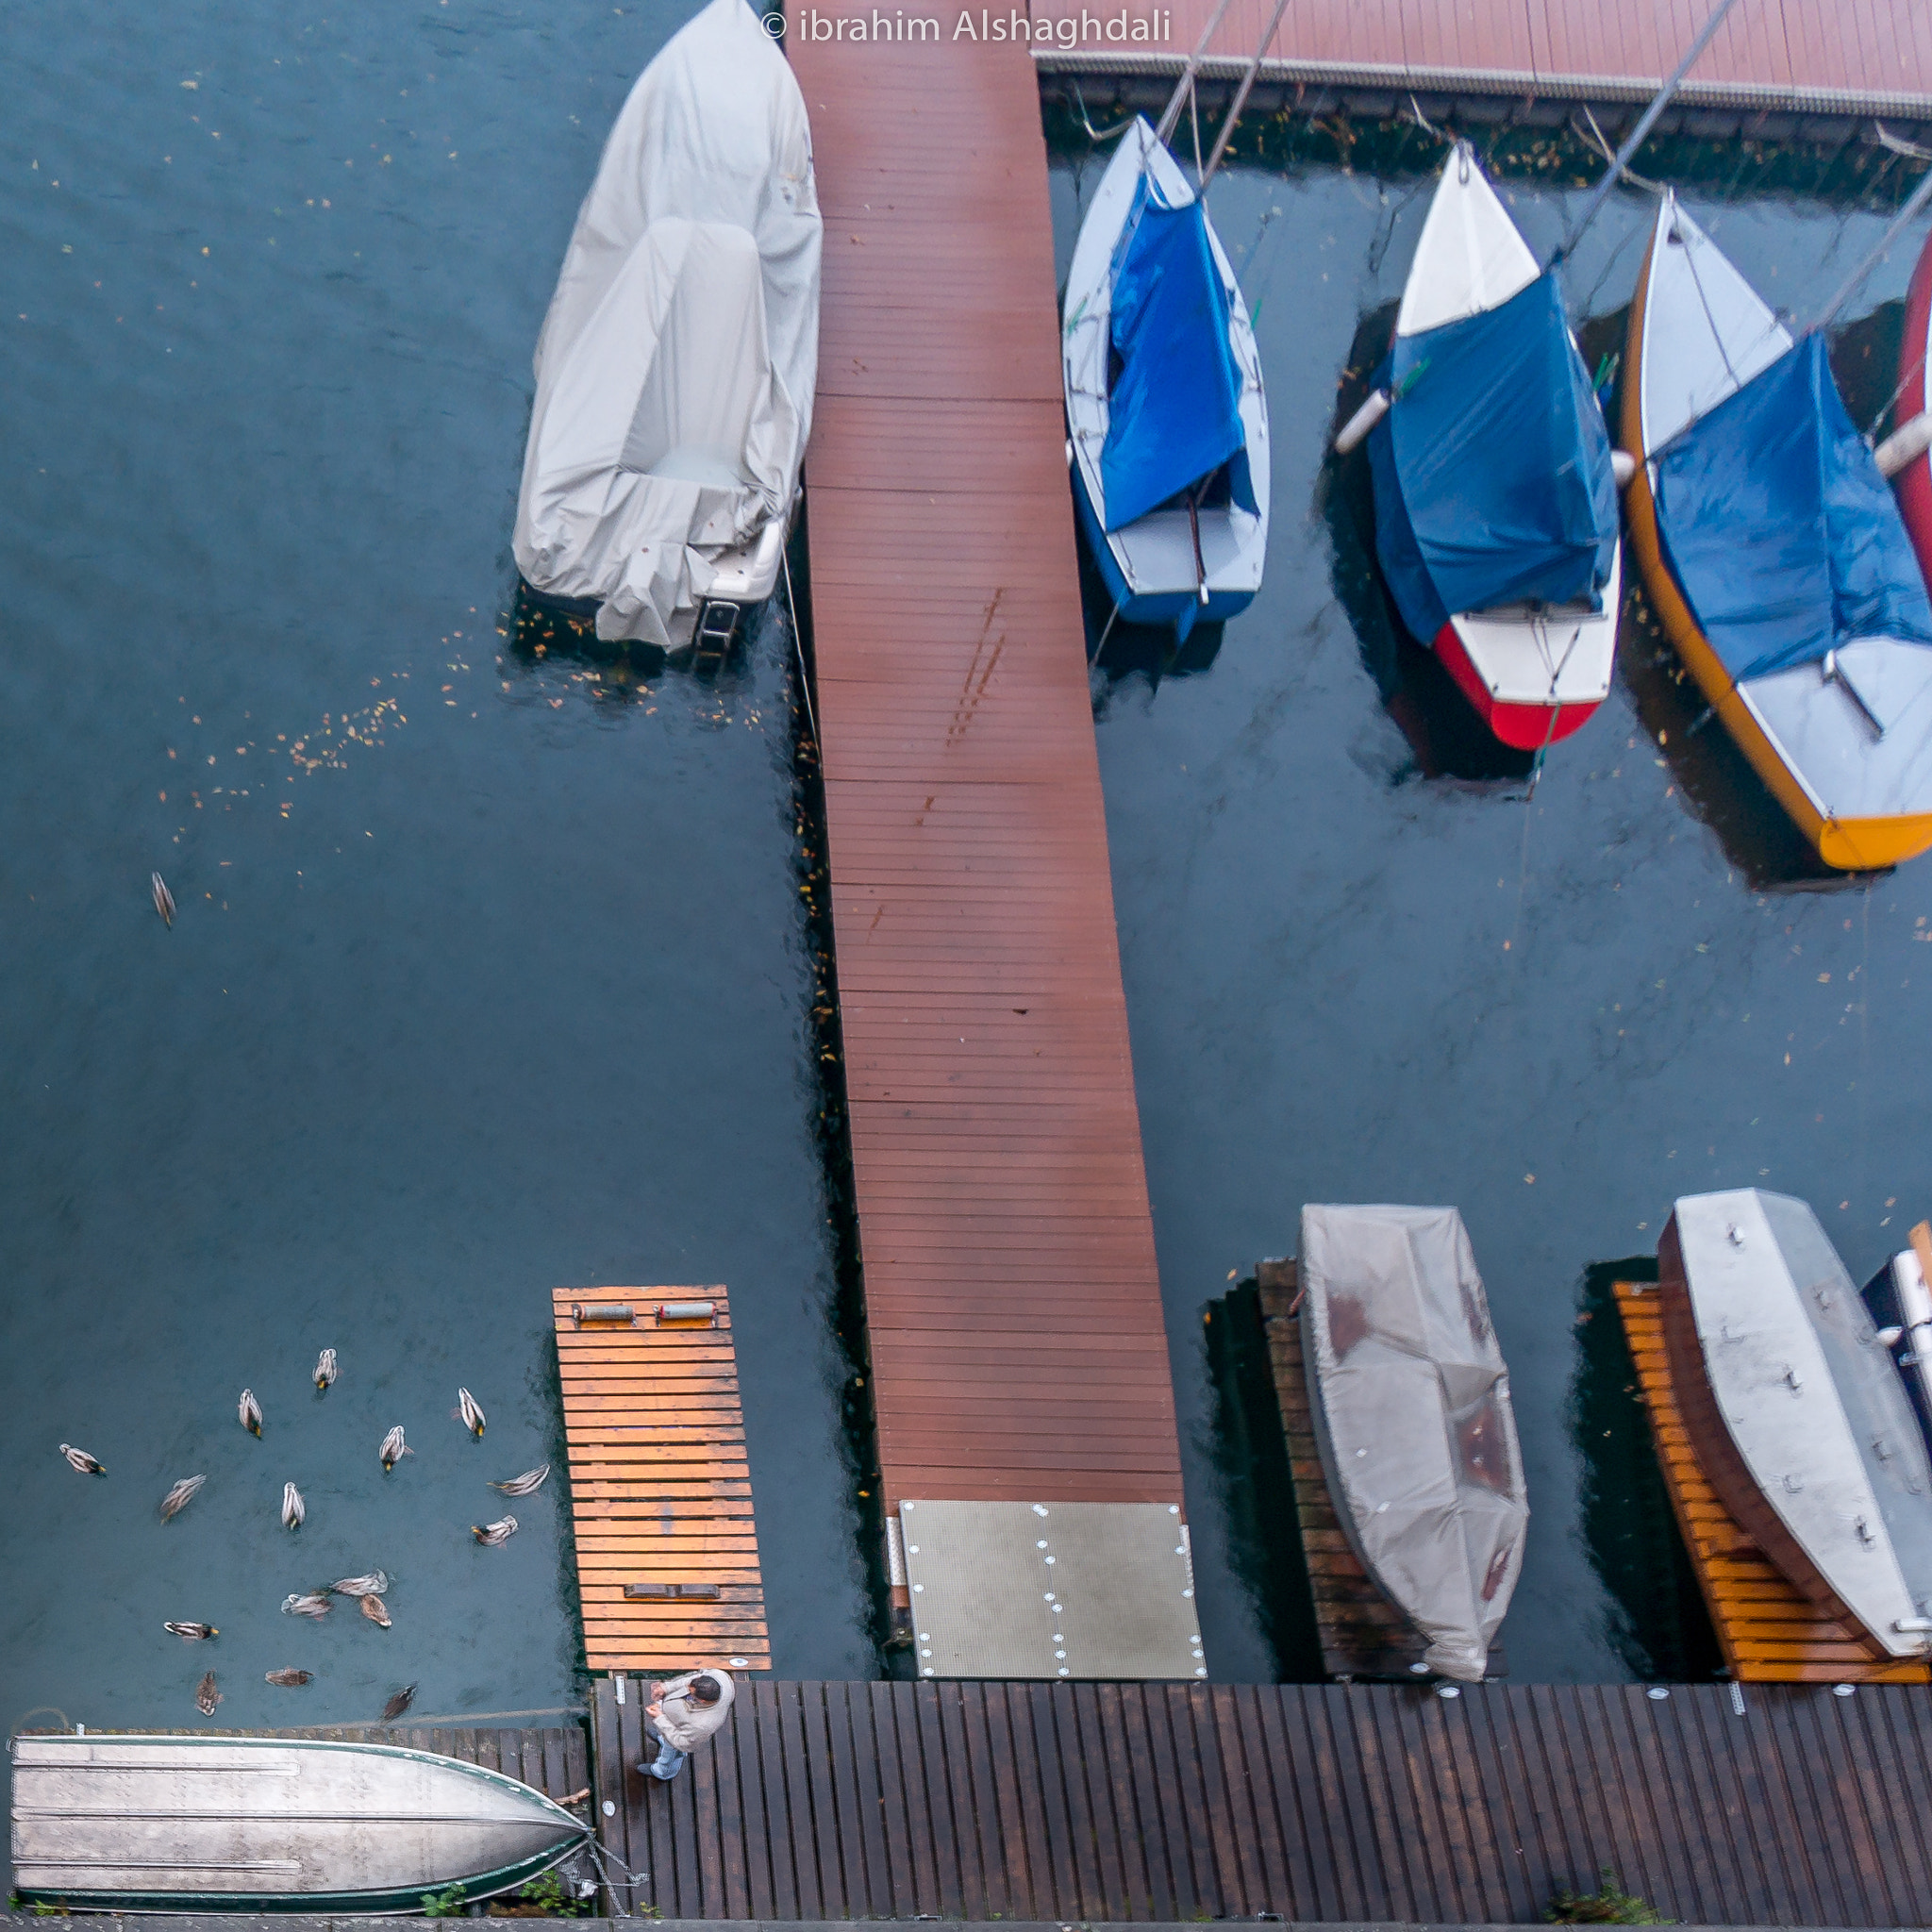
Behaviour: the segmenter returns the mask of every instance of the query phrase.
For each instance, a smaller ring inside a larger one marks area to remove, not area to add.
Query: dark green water
[[[1811,1200],[1859,1280],[1932,1205],[1932,1146],[1923,1071],[1932,983],[1932,873],[1925,860],[1872,882],[1821,877],[1720,727],[1686,735],[1701,708],[1662,643],[1626,608],[1616,690],[1578,736],[1555,748],[1530,802],[1519,764],[1494,758],[1434,660],[1395,639],[1362,545],[1360,474],[1324,464],[1341,375],[1378,326],[1386,338],[1426,204],[1428,182],[1313,165],[1224,175],[1209,206],[1258,314],[1272,418],[1274,505],[1267,578],[1253,608],[1176,666],[1149,637],[1110,642],[1093,685],[1141,1119],[1174,1364],[1208,1650],[1218,1676],[1272,1675],[1275,1646],[1222,1566],[1265,1580],[1272,1554],[1253,1546],[1240,1413],[1217,1407],[1201,1313],[1261,1256],[1291,1253],[1305,1200],[1454,1202],[1466,1217],[1508,1360],[1531,1491],[1532,1536],[1505,1640],[1519,1680],[1602,1680],[1709,1668],[1691,1603],[1681,1606],[1619,1348],[1602,1345],[1608,1283],[1593,1265],[1651,1251],[1675,1193],[1761,1183]],[[1687,206],[1774,302],[1814,310],[1881,233],[1886,216],[1753,190],[1690,192]],[[1652,202],[1627,194],[1591,231],[1567,275],[1589,350],[1617,345]],[[1865,352],[1891,333],[1920,233],[1896,248],[1849,309],[1836,356],[1848,385],[1886,395]],[[1508,192],[1532,246],[1553,247],[1573,197],[1517,177]],[[1060,158],[1053,175],[1062,271],[1097,164]],[[1279,1667],[1307,1675],[1312,1659],[1290,1640]]]
[[[843,1420],[797,863],[786,633],[774,624],[724,680],[621,683],[582,661],[504,659],[509,531],[531,387],[529,357],[575,208],[623,93],[688,8],[446,4],[303,9],[246,5],[44,10],[12,38],[0,100],[0,275],[8,377],[1,393],[0,972],[0,1463],[6,1468],[0,1719],[45,1706],[89,1724],[195,1724],[192,1687],[212,1663],[229,1725],[370,1719],[407,1682],[428,1715],[566,1705],[576,1655],[560,1481],[508,1506],[483,1485],[557,1456],[548,1317],[553,1285],[730,1283],[777,1670],[794,1677],[874,1672]],[[378,1565],[393,1577],[387,1633],[341,1609],[320,1627],[277,1613],[286,1593]],[[208,1487],[166,1527],[155,1507],[173,1479],[201,1472]],[[448,1416],[462,1383],[489,1413],[480,1445]],[[398,1422],[417,1452],[385,1481],[375,1447]],[[341,1381],[321,1399],[305,1379],[320,1346],[340,1351]],[[508,1507],[522,1528],[496,1551],[468,1535]],[[259,1444],[235,1420],[244,1383],[268,1411]],[[214,1621],[219,1641],[185,1647],[163,1619]],[[69,1473],[62,1440],[105,1459],[106,1482]],[[275,1520],[287,1479],[309,1506],[298,1536]],[[288,1664],[317,1673],[306,1690],[271,1690],[262,1673]],[[157,868],[180,906],[170,932],[148,903]]]

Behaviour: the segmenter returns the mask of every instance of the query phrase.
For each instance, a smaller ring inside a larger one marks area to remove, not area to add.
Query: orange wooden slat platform
[[[592,1671],[679,1671],[706,1663],[769,1671],[771,1658],[726,1289],[660,1288],[557,1289],[553,1298],[571,1484],[575,1557],[588,1667]],[[659,1306],[693,1300],[715,1304],[715,1323],[657,1320]],[[718,1594],[626,1597],[625,1589],[670,1586]],[[595,1311],[625,1306],[633,1312],[630,1323],[597,1316]]]
[[[1674,67],[1708,16],[1713,0],[1633,0],[1609,8],[1586,0],[1298,0],[1283,16],[1262,73],[1290,79],[1573,97],[1644,99]],[[1932,9],[1917,0],[1740,0],[1692,70],[1682,93],[1685,107],[1760,108],[1774,112],[1932,111]],[[1163,45],[1126,49],[1097,39],[1039,53],[1042,65],[1058,71],[1175,67],[1192,49],[1213,12],[1215,0],[1161,0],[1172,24]],[[1231,0],[1208,49],[1216,62],[1252,60],[1274,9],[1269,0]],[[1039,22],[1103,18],[1119,9],[1091,0],[1032,0],[1031,14]],[[1132,0],[1132,16],[1151,15],[1155,0]]]
[[[1024,48],[960,44],[789,44],[809,111],[825,239],[819,395],[807,475],[818,706],[852,1147],[884,1499],[1181,1502],[1172,1387],[1138,1123],[1086,663],[1058,369],[1053,240],[1037,79]]]
[[[1715,1493],[1695,1459],[1676,1402],[1664,1338],[1661,1300],[1654,1287],[1618,1283],[1615,1291],[1672,1504],[1731,1672],[1740,1681],[1926,1683],[1932,1676],[1925,1664],[1892,1661],[1849,1615],[1836,1620],[1790,1583],[1759,1551]]]

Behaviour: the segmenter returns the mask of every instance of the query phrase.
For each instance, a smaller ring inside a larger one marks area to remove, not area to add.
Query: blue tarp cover
[[[1847,414],[1831,374],[1823,335],[1813,332],[1667,445],[1658,456],[1656,495],[1658,525],[1671,567],[1703,632],[1736,682],[1809,661],[1856,638],[1882,636],[1932,645],[1932,606],[1891,490]]]
[[[1206,215],[1197,200],[1174,209],[1162,205],[1143,174],[1111,264],[1110,344],[1123,364],[1111,390],[1109,425],[1100,461],[1107,529],[1111,533],[1135,521],[1233,459],[1235,496],[1244,508],[1255,508],[1244,459],[1244,433],[1239,410],[1242,381],[1229,344],[1229,301],[1209,245]]]
[[[1406,626],[1421,641],[1430,642],[1451,614],[1530,600],[1597,605],[1612,566],[1618,529],[1618,504],[1607,428],[1569,330],[1559,287],[1551,272],[1496,308],[1415,335],[1397,338],[1382,375],[1395,402],[1370,438],[1378,556]]]

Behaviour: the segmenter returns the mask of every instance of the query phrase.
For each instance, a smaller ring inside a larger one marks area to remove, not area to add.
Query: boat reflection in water
[[[1832,1616],[1859,1624],[1891,1657],[1919,1658],[1932,1652],[1932,1461],[1907,1396],[1870,1312],[1812,1210],[1802,1201],[1756,1189],[1679,1198],[1658,1245],[1659,1279],[1672,1378],[1694,1456],[1720,1499],[1769,1560],[1800,1591]]]
[[[23,1734],[12,1739],[12,1858],[21,1900],[92,1910],[371,1912],[421,1911],[425,1894],[460,1885],[471,1900],[512,1889],[558,1863],[589,1837],[588,1824],[529,1786],[483,1767],[405,1747],[295,1739],[103,1734]]]

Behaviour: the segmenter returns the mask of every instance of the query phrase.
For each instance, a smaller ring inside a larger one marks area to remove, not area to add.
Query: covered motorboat
[[[1466,142],[1457,142],[1439,181],[1406,284],[1389,359],[1378,375],[1369,434],[1378,560],[1405,627],[1433,650],[1498,740],[1534,751],[1574,733],[1608,694],[1613,673],[1621,582],[1617,493],[1610,439],[1567,319],[1557,275],[1540,266]]]
[[[1465,1228],[1455,1208],[1386,1206],[1307,1206],[1302,1210],[1299,1268],[1303,1344],[1324,1470],[1347,1535],[1372,1578],[1428,1642],[1424,1663],[1442,1675],[1480,1682],[1520,1571],[1528,1509],[1507,1377]]]
[[[1897,863],[1932,846],[1932,605],[1891,491],[1846,413],[1817,331],[1797,340],[1669,193],[1664,195],[1630,312],[1623,432],[1640,469],[1626,495],[1632,543],[1661,624],[1718,716],[1826,865],[1859,871]]]
[[[1773,1565],[1830,1615],[1855,1619],[1891,1657],[1921,1657],[1932,1651],[1932,1464],[1906,1392],[1857,1290],[1808,1205],[1790,1197],[1753,1189],[1680,1198],[1658,1245],[1666,1343],[1677,1402],[1697,1462],[1721,1500]]]
[[[537,387],[513,540],[517,566],[534,593],[595,612],[597,636],[678,648],[689,642],[707,605],[728,617],[773,593],[795,500],[815,396],[822,241],[805,104],[789,66],[744,0],[712,0],[648,65],[621,111],[578,218],[535,354]]]
[[[13,1884],[28,1905],[115,1911],[419,1912],[425,1894],[460,1884],[471,1900],[511,1889],[546,1871],[585,1841],[591,1827],[534,1789],[481,1766],[399,1746],[274,1737],[76,1734],[20,1734],[11,1740]]]
[[[1258,589],[1266,551],[1270,482],[1268,420],[1257,349],[1245,302],[1203,204],[1144,116],[1125,130],[1081,225],[1066,287],[1061,351],[1071,463],[1082,526],[1118,617],[1138,625],[1173,624],[1183,640],[1197,621],[1222,621],[1246,608]]]

